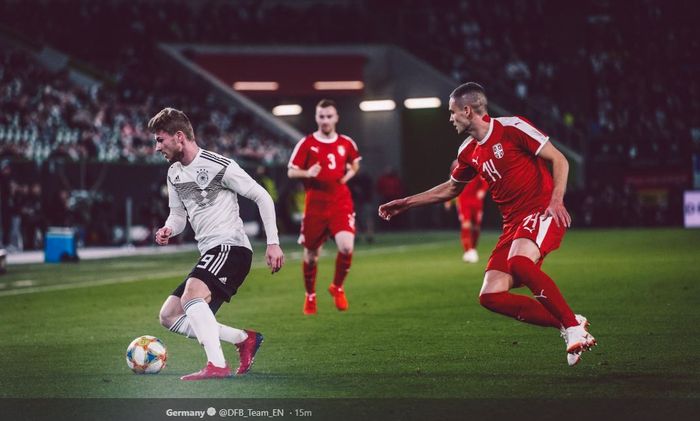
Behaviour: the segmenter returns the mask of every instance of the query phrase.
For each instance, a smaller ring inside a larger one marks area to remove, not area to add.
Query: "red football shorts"
[[[567,228],[561,226],[557,226],[552,217],[543,218],[542,212],[536,212],[523,219],[519,225],[512,225],[505,227],[503,234],[499,237],[499,241],[493,250],[487,265],[486,270],[496,270],[510,274],[507,262],[509,253],[513,240],[519,238],[527,238],[533,241],[539,248],[541,255],[538,265],[540,267],[544,259],[547,254],[559,248]]]
[[[466,221],[470,222],[475,226],[480,226],[482,221],[483,211],[482,207],[478,206],[458,206],[458,214],[459,220],[462,224]]]
[[[310,206],[305,213],[302,221],[301,232],[298,242],[306,248],[312,250],[319,248],[330,236],[335,236],[338,232],[347,231],[355,234],[355,213],[352,207],[334,208],[333,209],[326,207],[322,209],[318,209],[314,206]]]

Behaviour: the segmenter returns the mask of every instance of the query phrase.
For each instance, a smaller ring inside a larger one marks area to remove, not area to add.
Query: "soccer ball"
[[[141,374],[155,374],[159,372],[165,367],[167,358],[167,350],[163,342],[154,336],[144,335],[133,340],[128,347],[126,353],[126,361],[128,366],[134,373]]]

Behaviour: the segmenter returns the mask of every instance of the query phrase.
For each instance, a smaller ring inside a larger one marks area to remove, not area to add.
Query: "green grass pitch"
[[[462,264],[458,233],[439,232],[383,235],[374,245],[358,244],[346,288],[351,308],[343,314],[336,311],[326,290],[332,276],[335,252],[330,242],[319,267],[319,315],[302,316],[303,290],[298,245],[285,244],[288,262],[281,272],[273,276],[261,265],[262,247],[257,245],[254,268],[232,303],[224,305],[217,316],[222,323],[258,330],[266,336],[250,376],[219,381],[184,383],[178,377],[200,369],[205,363],[204,352],[195,341],[170,333],[159,325],[157,315],[161,304],[195,262],[195,253],[85,261],[75,265],[12,265],[8,274],[1,277],[0,302],[0,397],[42,398],[47,397],[368,398],[599,398],[700,398],[700,334],[700,230],[651,229],[647,230],[570,231],[562,247],[547,258],[543,268],[555,279],[575,312],[588,316],[599,345],[574,368],[567,367],[563,342],[555,330],[526,325],[480,308],[477,298],[486,259],[496,240],[496,233],[484,233],[479,249],[483,261],[475,265]],[[169,350],[168,367],[158,375],[134,375],[127,367],[123,356],[130,340],[145,333],[162,338]],[[224,343],[224,351],[235,367],[238,361],[234,347]],[[28,280],[35,284],[34,292],[12,295],[24,287]]]

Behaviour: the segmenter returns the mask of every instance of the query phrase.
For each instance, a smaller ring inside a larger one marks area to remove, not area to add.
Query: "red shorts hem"
[[[499,239],[491,254],[485,270],[496,270],[510,274],[507,261],[510,250],[513,240],[520,238],[527,238],[534,242],[539,249],[541,256],[537,264],[541,266],[546,256],[560,246],[567,228],[558,226],[554,222],[552,217],[543,218],[540,212],[535,212],[522,220],[519,225],[513,225],[509,227],[504,227],[504,232]]]

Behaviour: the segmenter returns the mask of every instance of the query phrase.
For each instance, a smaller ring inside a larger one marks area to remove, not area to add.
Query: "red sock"
[[[541,303],[531,298],[506,292],[501,292],[497,293],[492,293],[482,294],[479,298],[481,305],[490,310],[516,319],[524,322],[541,326],[559,328],[561,324]]]
[[[315,288],[317,269],[317,265],[311,265],[303,261],[303,271],[304,281],[306,293],[311,294],[315,293]]]
[[[467,251],[473,248],[472,244],[471,235],[471,229],[469,228],[462,228],[461,231],[461,240],[464,250]]]
[[[345,254],[338,252],[336,259],[336,264],[335,275],[333,280],[333,284],[338,287],[342,287],[342,286],[351,266],[352,257],[352,253]]]
[[[480,234],[480,229],[478,225],[474,225],[472,230],[472,234],[471,241],[473,248],[476,248]]]
[[[508,266],[514,279],[527,286],[532,292],[537,300],[567,328],[578,325],[574,314],[566,302],[558,288],[551,278],[544,273],[533,261],[526,257],[522,256],[514,256],[508,260]]]

